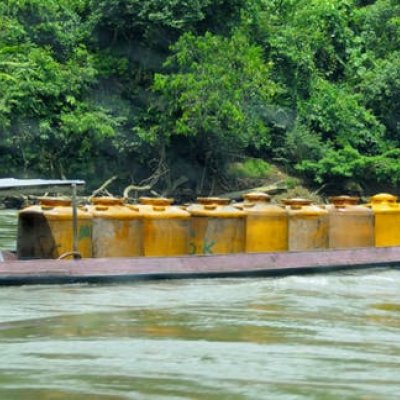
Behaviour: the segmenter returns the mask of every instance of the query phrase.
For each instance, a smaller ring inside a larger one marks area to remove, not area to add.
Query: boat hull
[[[387,247],[383,248],[364,248],[333,250],[265,253],[241,253],[237,254],[169,257],[96,258],[75,260],[51,260],[47,259],[33,260],[12,260],[4,256],[4,261],[0,265],[0,285],[53,284],[88,283],[110,283],[151,280],[172,279],[217,278],[279,276],[297,274],[318,273],[343,270],[391,267],[400,267],[400,247]]]

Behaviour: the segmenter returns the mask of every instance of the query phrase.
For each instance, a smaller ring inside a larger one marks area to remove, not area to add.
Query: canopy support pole
[[[78,255],[78,222],[77,201],[77,186],[74,182],[71,186],[72,188],[72,219],[73,239],[72,250],[74,259],[76,259],[80,258]]]

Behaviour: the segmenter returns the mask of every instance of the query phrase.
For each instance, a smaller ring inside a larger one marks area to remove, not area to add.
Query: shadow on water
[[[245,398],[242,395],[233,393],[224,393],[223,387],[219,390],[212,386],[189,380],[180,380],[175,377],[169,379],[165,378],[148,378],[139,376],[137,377],[118,375],[114,374],[98,376],[81,374],[78,380],[76,376],[63,376],[66,381],[70,380],[72,389],[19,388],[0,390],[1,397],[10,400],[19,400],[23,399],[38,400],[90,400],[94,399],[105,400],[118,400],[143,398],[148,399],[176,399],[221,400],[237,400]],[[84,389],[85,386],[90,387],[90,391]]]
[[[94,393],[76,392],[72,390],[60,390],[56,389],[52,390],[46,389],[29,388],[25,389],[18,389],[0,390],[1,395],[3,399],[12,400],[30,399],[31,400],[58,400],[62,399],[75,400],[122,400],[127,398],[125,396],[115,395],[107,395],[99,393]]]
[[[95,338],[99,335],[103,338],[139,338],[181,340],[199,340],[231,342],[272,343],[286,342],[293,332],[299,334],[301,330],[288,327],[270,326],[266,323],[262,323],[258,315],[254,321],[251,308],[230,316],[226,309],[225,318],[219,319],[205,310],[196,310],[194,315],[189,311],[180,310],[152,309],[135,309],[123,311],[88,313],[81,315],[64,315],[48,318],[31,319],[20,321],[0,323],[0,340],[16,340],[38,338],[50,338],[55,340],[59,338]]]

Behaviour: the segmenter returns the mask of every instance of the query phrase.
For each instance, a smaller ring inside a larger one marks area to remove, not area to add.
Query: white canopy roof
[[[20,191],[27,194],[30,193],[34,193],[42,191],[41,189],[57,192],[64,192],[67,190],[71,191],[71,185],[76,184],[74,185],[80,186],[84,185],[86,181],[80,180],[58,180],[36,179],[22,179],[8,178],[0,179],[0,195],[4,196],[11,193],[15,193],[16,191]]]
[[[80,180],[57,180],[35,179],[22,179],[8,178],[0,179],[0,190],[5,189],[5,190],[9,189],[13,189],[31,187],[56,186],[70,186],[73,184],[80,185],[84,185],[86,181]]]

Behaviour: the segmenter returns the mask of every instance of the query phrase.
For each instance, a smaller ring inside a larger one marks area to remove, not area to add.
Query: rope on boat
[[[71,256],[75,259],[81,259],[82,257],[81,253],[78,251],[69,251],[71,252],[66,252],[60,255],[57,259],[58,260],[62,260],[68,257],[72,257]]]

